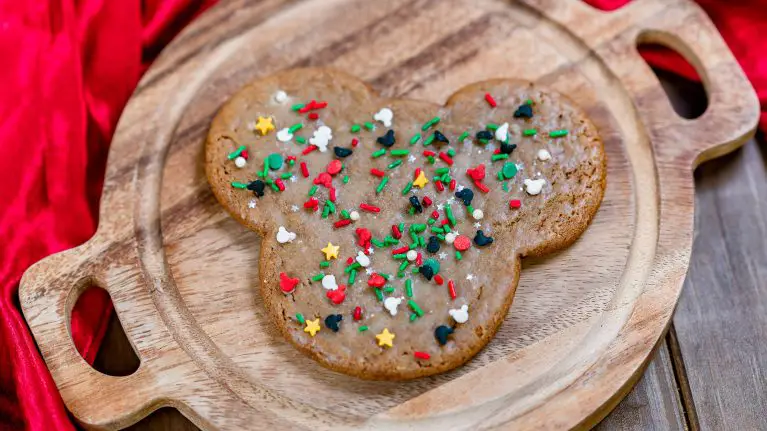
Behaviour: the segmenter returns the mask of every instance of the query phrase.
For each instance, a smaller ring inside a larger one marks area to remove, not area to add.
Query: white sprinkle
[[[294,175],[290,177],[291,184],[292,183],[298,182],[297,181],[297,177]]]
[[[372,246],[368,248],[368,253],[369,255],[373,255],[375,252],[374,248]]]
[[[551,159],[551,155],[549,151],[545,149],[540,149],[537,153],[537,155],[538,159],[542,161],[546,161]]]
[[[444,252],[440,252],[438,256],[440,260],[443,260],[447,257],[447,253]]]
[[[456,191],[458,192],[462,191],[465,187],[459,184],[456,187]]]
[[[235,165],[239,168],[243,168],[246,166],[247,162],[245,158],[241,156],[238,156],[235,160]]]
[[[453,243],[455,240],[457,235],[455,233],[451,232],[450,232],[445,235],[445,241],[449,244],[453,244]]]
[[[524,183],[527,193],[531,195],[538,195],[541,191],[546,182],[546,179],[534,179],[536,180],[528,179],[524,179]]]
[[[474,279],[474,275],[472,274],[467,274],[466,279],[470,281]]]
[[[377,113],[373,115],[374,120],[378,121],[384,124],[385,127],[391,127],[392,124],[393,114],[392,110],[388,108],[383,108]]]
[[[358,212],[356,211],[351,211],[350,214],[350,218],[354,221],[358,221],[360,218],[360,216]]]
[[[284,226],[280,226],[276,235],[276,238],[279,243],[283,244],[288,242],[292,242],[296,237],[296,233],[287,231],[285,227]]]
[[[299,209],[300,208],[296,205],[292,205],[291,208],[292,212],[297,212]]]
[[[370,264],[370,260],[368,256],[363,253],[365,252],[360,251],[359,250],[356,259],[356,261],[363,267],[367,268]]]
[[[476,220],[481,220],[484,216],[484,214],[482,210],[480,209],[475,209],[472,213],[472,217]]]
[[[415,261],[417,257],[417,252],[414,250],[409,250],[406,254],[407,260],[413,262],[411,261]]]
[[[465,323],[469,319],[468,310],[468,305],[464,304],[460,309],[450,309],[448,312],[451,317],[458,323]]]
[[[473,225],[476,229],[480,229],[481,227],[481,223],[479,222],[477,222]]]
[[[288,96],[287,95],[285,91],[279,90],[274,95],[274,99],[276,102],[281,104],[287,101]]]
[[[495,139],[501,142],[505,142],[508,138],[508,135],[509,123],[504,123],[504,124],[497,128],[495,132]]]
[[[256,199],[251,199],[248,203],[248,207],[252,209],[257,207],[256,206],[257,202]]]
[[[277,132],[276,136],[279,141],[284,143],[290,141],[294,138],[292,132],[291,134],[289,128],[283,128]]]
[[[326,152],[328,144],[332,139],[332,129],[324,125],[314,131],[312,138],[310,138],[310,144],[317,146],[321,152]]]
[[[389,312],[392,316],[396,316],[398,311],[397,306],[398,308],[399,304],[403,301],[403,298],[389,297],[384,300],[384,306]]]
[[[408,162],[412,163],[416,161],[417,160],[415,156],[411,154],[408,157]]]
[[[322,287],[327,290],[333,290],[337,288],[338,287],[335,276],[331,274],[329,275],[325,275],[322,280]]]
[[[438,204],[437,207],[438,210],[441,211],[444,209],[444,204]]]

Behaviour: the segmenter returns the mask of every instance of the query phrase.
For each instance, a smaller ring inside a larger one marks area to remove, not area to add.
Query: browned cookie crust
[[[260,262],[261,294],[273,320],[292,344],[324,365],[338,371],[370,379],[408,379],[442,372],[463,364],[489,342],[508,312],[518,281],[521,257],[546,254],[571,244],[586,228],[603,198],[606,171],[603,144],[594,125],[569,99],[522,81],[500,79],[473,84],[455,93],[445,106],[410,100],[381,99],[357,79],[336,70],[299,68],[260,79],[239,91],[223,106],[211,125],[206,145],[206,172],[215,196],[234,218],[263,236]],[[389,127],[373,118],[385,107],[394,113]],[[338,258],[327,258],[322,249],[332,252],[338,246]],[[424,173],[427,184],[417,180],[417,169]],[[410,249],[416,253],[416,261],[407,260]],[[312,145],[327,146],[325,153]],[[305,162],[308,178],[301,172]]]

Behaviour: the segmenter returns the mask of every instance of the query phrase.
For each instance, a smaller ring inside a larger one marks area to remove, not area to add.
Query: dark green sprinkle
[[[486,125],[486,127],[487,129],[493,131],[497,130],[499,126],[496,124],[490,123]]]
[[[413,182],[411,181],[409,181],[403,189],[401,194],[404,196],[405,195],[410,192],[411,188],[412,190]]]
[[[356,277],[357,272],[358,271],[354,270],[349,273],[348,282],[349,286],[350,285],[354,284]]]
[[[413,311],[420,317],[423,316],[424,312],[423,311],[418,305],[415,301],[409,299],[408,304]]]
[[[308,196],[314,196],[318,188],[318,186],[317,185],[313,185],[310,189],[308,193]]]
[[[395,290],[395,288],[390,286],[388,286],[383,289],[384,293],[390,294],[394,292]]]
[[[371,239],[371,243],[377,247],[378,248],[384,247],[385,245],[382,241],[375,239]]]
[[[436,175],[443,175],[450,172],[450,168],[446,167],[442,167],[444,168],[439,168],[434,171]]]
[[[293,174],[289,172],[285,172],[280,175],[280,178],[284,179],[288,179],[292,177],[293,175]]]
[[[348,274],[349,273],[359,268],[361,268],[361,264],[355,261],[344,269],[344,273]]]
[[[461,143],[469,136],[469,132],[467,131],[465,131],[459,136],[458,141],[460,143]]]
[[[501,153],[502,154],[494,154],[491,158],[492,161],[505,160],[509,158],[509,156],[510,155]]]
[[[417,315],[415,313],[411,313],[409,319],[412,322],[416,320],[417,319]]]
[[[431,232],[434,233],[444,233],[444,229],[440,227],[433,227],[435,226],[431,227]]]
[[[404,253],[398,253],[400,254],[396,254],[392,255],[392,258],[398,260],[400,260],[407,259],[407,255]]]
[[[350,217],[350,215],[348,211],[344,209],[345,210],[341,210],[340,214],[343,219],[349,219]]]
[[[379,275],[381,275],[385,280],[389,280],[391,277],[391,275],[389,274],[383,273],[379,273]]]
[[[410,262],[406,260],[407,261],[402,262],[399,267],[398,269],[398,273],[400,273],[406,269],[410,263]]]
[[[434,139],[434,134],[427,136],[423,143],[424,146],[428,146],[432,143]]]
[[[447,152],[447,153],[450,157],[454,157],[456,153],[456,152],[453,148],[449,148]]]
[[[424,224],[411,224],[409,228],[410,231],[413,232],[418,233],[422,232],[426,229],[426,225]]]
[[[462,258],[462,256],[459,250],[458,252],[456,249],[455,256],[456,260],[459,260],[459,262]]]
[[[301,109],[306,105],[304,104],[299,103],[299,104],[292,105],[291,108],[292,111],[297,111]]]
[[[376,297],[379,301],[383,301],[383,294],[380,288],[376,288],[374,289]]]

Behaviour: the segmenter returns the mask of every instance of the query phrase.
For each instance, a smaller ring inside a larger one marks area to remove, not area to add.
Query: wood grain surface
[[[68,408],[86,427],[125,428],[160,407],[174,407],[204,429],[282,428],[433,427],[485,428],[501,425],[528,429],[586,427],[601,419],[636,382],[667,327],[687,269],[693,237],[693,167],[700,162],[735,149],[753,132],[759,112],[755,94],[703,11],[688,1],[644,0],[607,15],[576,1],[403,1],[308,0],[300,2],[233,2],[214,8],[180,36],[149,71],[123,114],[110,154],[98,233],[87,244],[41,261],[25,274],[19,294],[25,315]],[[460,370],[410,383],[364,382],[322,369],[290,348],[267,322],[254,285],[260,238],[245,232],[216,205],[202,175],[202,139],[216,107],[244,83],[277,69],[311,65],[332,65],[359,76],[385,95],[426,99],[438,103],[463,84],[500,75],[528,78],[570,95],[586,109],[604,136],[608,158],[608,189],[602,208],[585,236],[571,248],[551,258],[527,261],[511,313],[497,336],[478,357]],[[110,377],[90,368],[74,350],[68,332],[68,315],[78,294],[91,283],[109,290],[122,326],[141,363],[130,376]],[[711,100],[707,112],[695,120],[678,118],[653,73],[636,53],[636,41],[659,42],[679,50],[702,74]]]

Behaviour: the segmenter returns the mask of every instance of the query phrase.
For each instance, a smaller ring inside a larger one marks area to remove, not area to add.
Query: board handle
[[[105,258],[105,252],[94,245],[95,238],[86,244],[45,258],[28,269],[22,278],[19,291],[20,302],[25,317],[64,401],[68,408],[83,425],[100,429],[119,429],[130,425],[147,412],[154,410],[162,403],[157,394],[151,391],[153,379],[143,361],[133,374],[126,376],[112,376],[104,374],[90,366],[77,351],[71,336],[70,318],[73,307],[82,292],[94,285],[110,291],[106,282],[107,266],[110,259]]]
[[[660,12],[644,18],[635,25],[640,29],[636,43],[655,43],[671,48],[683,56],[698,72],[708,96],[708,108],[699,118],[685,119],[678,116],[672,108],[667,112],[649,111],[642,114],[654,116],[652,123],[661,126],[659,133],[670,132],[677,133],[678,141],[688,141],[693,153],[670,149],[670,156],[692,156],[691,165],[695,167],[701,163],[732,151],[739,147],[748,139],[753,136],[760,117],[760,105],[754,89],[715,26],[700,6],[687,0],[635,0],[620,11],[630,17],[642,16],[640,8],[646,9],[653,2]],[[674,128],[667,128],[669,120],[668,115],[674,115]]]

